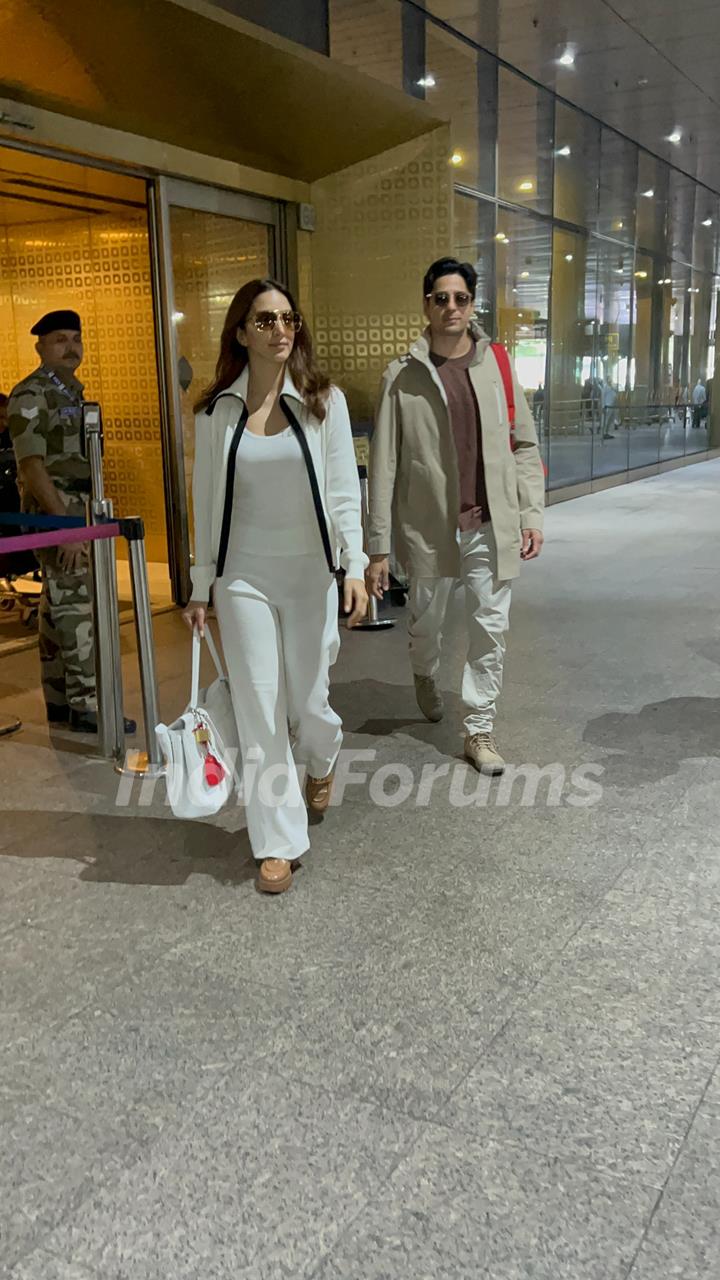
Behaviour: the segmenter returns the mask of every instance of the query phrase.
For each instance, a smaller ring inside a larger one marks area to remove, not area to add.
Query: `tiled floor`
[[[348,749],[374,753],[351,764],[357,781],[313,833],[313,850],[289,894],[276,900],[256,896],[241,809],[232,808],[211,823],[181,824],[168,813],[161,793],[127,785],[77,737],[49,736],[41,721],[35,652],[1,660],[0,715],[20,714],[24,730],[0,744],[0,1275],[22,1280],[703,1280],[720,1276],[720,1073],[720,586],[717,561],[719,463],[710,463],[554,507],[544,560],[526,568],[517,591],[498,735],[509,761],[529,767],[508,783],[483,786],[461,763],[458,686],[462,647],[459,601],[448,627],[444,724],[423,722],[410,695],[402,611],[392,632],[348,636],[335,675],[334,702],[346,722]],[[187,701],[188,642],[176,615],[155,618],[163,716],[170,719]],[[140,714],[131,627],[123,629],[127,710]],[[411,793],[401,803],[383,803],[400,784]]]

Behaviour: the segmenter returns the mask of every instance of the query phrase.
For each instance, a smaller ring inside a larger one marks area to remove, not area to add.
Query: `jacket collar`
[[[249,376],[249,370],[247,365],[237,379],[218,395],[210,408],[213,409],[218,400],[223,396],[234,396],[246,405]],[[303,408],[304,402],[293,381],[290,372],[286,370],[280,393],[280,398],[287,398],[295,401],[299,406]]]
[[[476,344],[476,352],[471,367],[475,367],[483,362],[486,350],[491,343],[490,338],[476,321],[472,321],[469,327],[469,331]],[[427,366],[431,369],[435,368],[430,358],[430,331],[428,327],[410,349],[409,355]]]

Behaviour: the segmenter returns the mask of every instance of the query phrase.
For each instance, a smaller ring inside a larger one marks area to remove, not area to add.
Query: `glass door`
[[[167,408],[166,438],[168,527],[173,583],[176,599],[184,602],[189,590],[189,550],[192,532],[191,480],[194,457],[194,404],[214,374],[225,314],[235,292],[251,278],[276,275],[283,247],[280,242],[281,214],[279,203],[173,180],[160,179],[157,191],[158,260],[162,303],[161,328],[163,337]]]

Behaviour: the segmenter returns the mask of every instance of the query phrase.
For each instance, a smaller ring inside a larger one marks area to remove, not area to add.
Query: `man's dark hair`
[[[423,286],[423,296],[427,297],[432,291],[437,280],[446,276],[456,274],[461,276],[465,283],[470,294],[474,297],[476,292],[477,282],[477,273],[470,263],[462,263],[452,257],[444,257],[434,262],[428,269],[424,277]]]

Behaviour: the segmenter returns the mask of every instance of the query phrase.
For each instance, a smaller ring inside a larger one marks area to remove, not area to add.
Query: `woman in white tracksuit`
[[[197,405],[193,490],[195,537],[192,599],[184,613],[185,620],[202,631],[211,587],[221,632],[241,746],[249,837],[258,865],[257,889],[277,893],[289,888],[294,868],[309,846],[307,814],[295,765],[307,769],[305,797],[310,809],[323,814],[330,801],[333,768],[342,742],[341,721],[328,704],[329,671],[339,648],[336,562],[345,570],[344,601],[350,627],[365,616],[367,604],[359,486],[346,399],[315,365],[310,335],[286,287],[271,280],[255,280],[241,288],[229,306],[214,380]]]

